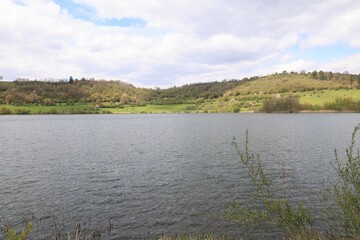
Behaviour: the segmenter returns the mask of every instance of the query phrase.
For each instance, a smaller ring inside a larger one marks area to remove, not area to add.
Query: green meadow
[[[320,105],[321,107],[324,103],[331,102],[338,98],[351,98],[355,101],[359,101],[360,99],[360,90],[358,89],[341,89],[337,90],[327,90],[307,91],[299,93],[300,99],[300,103],[303,104]]]
[[[191,104],[180,104],[156,105],[148,104],[150,105],[140,106],[130,106],[130,105],[122,107],[116,108],[101,108],[101,110],[107,110],[111,112],[112,113],[180,113],[193,112],[190,107],[195,105]]]
[[[44,106],[38,105],[34,105],[18,106],[12,105],[0,104],[0,111],[4,114],[107,114],[116,113],[120,114],[143,113],[185,113],[194,112],[193,108],[194,104],[182,104],[160,105],[156,105],[134,106],[127,105],[123,107],[96,108],[90,104],[79,104],[70,106],[64,105]]]
[[[96,113],[96,111],[88,105],[86,104],[77,104],[72,106],[64,105],[45,106],[39,105],[25,105],[21,106],[4,104],[0,104],[0,111],[4,114],[75,114],[92,113]],[[11,112],[6,112],[9,110]],[[100,111],[97,112],[100,113]]]

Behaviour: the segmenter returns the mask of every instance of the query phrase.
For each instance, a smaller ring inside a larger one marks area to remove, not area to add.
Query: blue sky
[[[135,17],[108,18],[98,18],[96,13],[96,9],[86,4],[81,3],[77,3],[73,1],[69,0],[53,0],[58,5],[64,10],[68,11],[73,17],[79,19],[93,23],[97,25],[111,26],[126,27],[144,27],[146,23],[143,19]]]
[[[313,60],[319,63],[325,63],[330,60],[335,60],[340,59],[356,54],[360,54],[360,47],[352,47],[345,41],[338,41],[318,46],[317,45],[313,46],[303,46],[302,43],[308,41],[309,34],[299,34],[299,42],[290,47],[288,50],[294,57],[294,58],[306,60]]]
[[[262,0],[253,1],[241,0],[177,0],[171,1],[149,0],[3,0],[0,3],[0,14],[3,18],[0,22],[0,75],[8,81],[21,77],[36,79],[52,78],[57,79],[67,78],[71,75],[75,77],[122,80],[140,86],[152,87],[156,86],[165,87],[195,82],[214,81],[270,74],[283,71],[317,70],[360,73],[360,2],[356,0],[277,0],[275,5],[274,1]]]
[[[360,49],[358,48],[348,46],[346,43],[336,43],[329,45],[325,46],[309,47],[303,48],[298,44],[293,46],[289,48],[289,52],[294,56],[294,58],[306,60],[313,60],[319,63],[325,63],[330,60],[335,60],[339,59],[356,54],[360,54]]]

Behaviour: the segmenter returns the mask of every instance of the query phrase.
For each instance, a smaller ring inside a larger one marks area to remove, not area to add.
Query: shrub
[[[299,97],[297,96],[286,96],[288,97],[277,98],[273,98],[267,99],[263,102],[263,106],[260,111],[269,113],[274,112],[286,112],[291,113],[298,112],[301,110],[301,106],[299,102]]]
[[[332,164],[336,171],[339,178],[339,183],[338,183],[326,190],[323,200],[327,207],[325,213],[325,219],[332,237],[337,239],[341,238],[354,239],[360,239],[360,153],[359,149],[354,149],[356,142],[356,135],[359,130],[360,132],[360,123],[355,128],[351,140],[351,144],[346,150],[346,159],[341,160],[336,149],[335,150],[335,160]],[[335,203],[335,206],[331,206],[330,202]]]
[[[21,114],[21,115],[25,114],[29,114],[30,112],[30,110],[22,109],[16,109],[16,114]]]
[[[197,109],[196,105],[190,105],[186,106],[186,109],[184,110],[189,111],[193,111]]]
[[[25,228],[18,233],[12,228],[8,226],[7,227],[6,226],[4,230],[6,234],[6,240],[25,240],[32,230],[33,228],[33,224],[29,222],[29,223],[26,224]]]
[[[280,196],[279,192],[275,187],[272,180],[266,173],[259,156],[251,153],[249,149],[248,132],[246,132],[245,148],[241,150],[235,139],[232,142],[240,159],[240,163],[246,167],[248,175],[255,188],[254,196],[244,203],[239,203],[234,201],[230,203],[227,209],[227,216],[234,221],[239,221],[245,223],[252,224],[264,222],[271,222],[276,224],[288,234],[291,239],[318,239],[322,238],[331,239],[360,239],[360,150],[355,148],[356,140],[356,135],[360,130],[360,123],[354,129],[352,136],[350,145],[346,150],[346,159],[340,160],[337,150],[335,150],[335,161],[331,164],[334,166],[340,182],[327,189],[323,197],[323,208],[324,216],[322,220],[322,225],[326,227],[326,230],[320,232],[314,228],[314,218],[309,210],[301,203],[291,205],[289,199]]]
[[[234,221],[251,225],[254,224],[264,222],[272,222],[277,224],[281,228],[285,230],[290,236],[294,237],[301,236],[307,239],[316,238],[317,234],[313,228],[313,219],[309,211],[301,204],[291,205],[288,199],[278,196],[277,191],[272,181],[265,172],[259,156],[254,154],[250,153],[249,147],[248,132],[246,132],[245,148],[242,151],[234,138],[232,144],[235,148],[240,159],[240,163],[246,167],[248,175],[255,188],[255,197],[247,202],[241,204],[237,202],[232,202],[227,209],[227,216]]]
[[[12,112],[9,108],[5,107],[2,107],[1,110],[1,114],[12,114]]]
[[[331,102],[326,102],[324,105],[324,109],[328,110],[332,110],[341,111],[348,110],[353,111],[360,112],[360,101],[355,101],[351,98],[350,97],[348,98],[336,98],[335,101]]]

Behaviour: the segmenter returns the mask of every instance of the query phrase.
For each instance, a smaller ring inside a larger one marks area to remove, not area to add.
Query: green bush
[[[28,114],[30,113],[30,110],[22,109],[16,109],[16,114],[21,114],[19,115]]]
[[[249,147],[248,132],[246,132],[245,148],[242,151],[234,138],[232,144],[235,148],[240,159],[240,163],[246,167],[248,175],[255,188],[255,195],[253,199],[247,199],[250,201],[243,203],[233,202],[228,205],[227,211],[227,215],[231,220],[249,225],[256,224],[263,222],[271,222],[276,223],[279,227],[283,229],[292,237],[302,236],[309,240],[317,237],[317,234],[313,227],[313,218],[310,212],[305,208],[303,204],[291,205],[288,199],[277,195],[278,192],[273,183],[272,179],[269,178],[265,171],[258,155],[250,153]]]
[[[263,106],[260,111],[269,113],[274,112],[284,112],[291,113],[298,112],[301,110],[301,106],[299,102],[299,97],[297,96],[286,96],[288,97],[274,98],[267,99],[263,102]]]
[[[359,130],[360,132],[360,123],[355,128],[351,140],[351,144],[346,150],[346,159],[341,160],[336,149],[335,150],[335,160],[332,164],[336,171],[339,178],[339,182],[325,191],[323,199],[326,207],[325,212],[325,217],[326,223],[329,227],[329,231],[333,238],[360,239],[360,153],[359,149],[354,149],[356,142],[356,135]],[[335,203],[335,206],[334,206],[329,203]]]
[[[356,135],[360,130],[360,123],[354,129],[352,136],[350,145],[346,150],[346,159],[340,160],[339,155],[335,149],[335,160],[332,164],[335,168],[339,179],[338,183],[326,189],[322,199],[324,216],[321,221],[321,225],[327,228],[321,231],[314,228],[314,218],[312,214],[302,203],[292,204],[290,200],[284,197],[280,197],[279,191],[275,186],[265,171],[259,157],[249,151],[249,147],[248,132],[246,132],[246,139],[242,150],[234,139],[232,142],[240,159],[240,163],[247,169],[248,176],[255,188],[254,195],[242,204],[234,201],[229,204],[227,210],[227,216],[234,221],[249,224],[255,224],[267,222],[275,223],[280,228],[284,230],[291,239],[360,239],[360,149],[355,149],[356,139]]]
[[[31,223],[27,223],[25,227],[26,228],[22,230],[18,233],[12,228],[11,227],[7,227],[5,228],[6,236],[6,240],[25,240],[32,230],[33,228],[33,224]]]
[[[335,101],[331,102],[326,102],[324,105],[324,109],[328,110],[332,110],[341,111],[348,110],[353,111],[360,112],[360,101],[355,101],[351,98],[336,98]]]
[[[12,112],[9,108],[5,107],[2,107],[1,110],[0,114],[5,114],[3,115],[12,114]]]

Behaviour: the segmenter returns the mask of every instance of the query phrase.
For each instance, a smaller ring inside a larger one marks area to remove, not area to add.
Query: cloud
[[[346,68],[347,61],[355,60],[360,46],[359,18],[360,14],[360,2],[353,0],[320,0],[316,1],[302,0],[251,1],[247,0],[202,0],[196,1],[184,0],[180,1],[174,0],[121,1],[115,0],[15,0],[1,0],[0,5],[0,14],[3,18],[0,22],[0,74],[10,80],[18,77],[45,78],[91,77],[110,79],[118,79],[143,86],[169,86],[202,81],[212,81],[264,74],[285,70],[298,70],[323,67]],[[320,60],[314,55],[320,53],[319,46],[324,51],[331,49],[329,56]],[[348,63],[354,71],[360,71],[356,64]],[[332,50],[341,44],[344,48],[338,51]],[[316,54],[305,54],[313,51]]]
[[[359,74],[360,64],[360,54],[355,54],[357,55],[354,55],[335,60],[324,63],[321,67],[321,69],[328,71],[340,72],[344,72],[347,71],[354,74]]]

